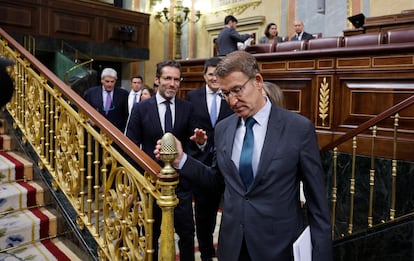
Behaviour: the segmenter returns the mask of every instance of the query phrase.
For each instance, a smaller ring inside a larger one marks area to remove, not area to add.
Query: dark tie
[[[110,91],[107,91],[107,96],[105,105],[104,109],[105,111],[105,115],[107,115],[108,114],[112,104],[111,93]]]
[[[165,126],[164,124],[165,129],[165,133],[170,132],[172,132],[173,127],[172,122],[172,115],[170,106],[170,102],[171,101],[167,100],[163,102],[166,106],[165,119]]]
[[[213,92],[215,93],[212,93],[213,97],[211,102],[210,115],[210,116],[212,127],[214,127],[216,123],[217,117],[217,101],[216,103],[217,92]]]
[[[253,156],[254,141],[253,126],[256,122],[254,118],[250,117],[245,121],[246,130],[244,138],[243,143],[239,164],[239,173],[247,191],[253,181],[252,154]]]
[[[136,92],[134,93],[133,104],[134,104],[138,102],[138,98],[137,100],[138,96],[138,92]]]

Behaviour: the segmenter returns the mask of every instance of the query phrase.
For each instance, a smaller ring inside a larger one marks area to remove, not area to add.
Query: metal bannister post
[[[170,165],[177,155],[177,151],[175,141],[175,137],[170,133],[166,133],[162,138],[160,153],[160,158],[164,163],[164,167],[161,171],[157,182],[160,187],[161,192],[161,196],[157,203],[160,207],[162,211],[162,215],[160,249],[159,260],[164,261],[175,261],[176,257],[175,249],[174,230],[174,210],[178,203],[178,199],[175,193],[175,189],[178,183],[178,175],[175,169]]]

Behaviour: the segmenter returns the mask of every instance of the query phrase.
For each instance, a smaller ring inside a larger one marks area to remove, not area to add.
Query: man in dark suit
[[[205,130],[208,137],[207,142],[204,148],[200,149],[195,143],[191,143],[187,151],[192,156],[207,165],[211,166],[215,149],[214,140],[214,127],[218,122],[233,113],[224,99],[222,99],[218,93],[219,87],[214,71],[218,63],[221,59],[218,57],[214,57],[207,60],[204,65],[204,79],[206,84],[197,90],[190,91],[187,95],[187,100],[193,104],[193,116],[196,123],[196,127]],[[193,186],[193,192],[195,204],[195,210],[196,232],[202,261],[208,261],[215,257],[215,250],[213,242],[213,236],[216,224],[217,213],[222,193],[218,193],[213,191],[199,189]]]
[[[103,115],[115,126],[121,131],[123,132],[128,118],[128,91],[121,88],[116,88],[115,85],[117,78],[117,73],[114,69],[110,68],[105,68],[101,74],[101,86],[97,86],[90,88],[86,91],[83,98],[99,112]]]
[[[191,103],[176,98],[176,94],[180,85],[181,79],[181,65],[175,61],[165,61],[157,64],[157,68],[155,82],[158,86],[158,91],[154,96],[135,105],[132,110],[126,131],[126,135],[144,151],[155,160],[154,149],[156,143],[166,132],[170,132],[176,136],[186,147],[190,141],[195,126],[192,121],[192,114],[193,108]],[[194,261],[194,224],[192,206],[192,194],[189,182],[184,178],[180,178],[176,191],[179,200],[179,204],[175,209],[175,218],[174,220],[175,230],[179,237],[178,243],[180,254],[180,260],[185,261]],[[154,206],[154,216],[155,222],[153,227],[155,255],[153,260],[157,260],[158,244],[158,239],[160,234],[161,212],[159,206]]]
[[[291,37],[290,41],[305,40],[309,40],[314,38],[313,35],[308,33],[304,31],[304,25],[302,21],[300,20],[295,20],[294,23],[295,35]]]
[[[221,187],[225,185],[223,209],[218,246],[218,259],[229,261],[251,260],[258,261],[267,260],[292,261],[292,245],[304,228],[304,219],[299,201],[299,182],[303,181],[308,207],[308,220],[310,227],[313,247],[312,252],[312,260],[325,261],[333,261],[330,219],[324,181],[324,173],[321,165],[318,145],[313,125],[307,118],[272,104],[262,93],[263,79],[256,61],[252,55],[243,51],[236,51],[223,58],[216,68],[216,73],[222,93],[235,113],[219,122],[215,129],[216,163],[210,168],[183,152],[181,145],[177,140],[178,155],[173,163],[182,177],[186,177],[195,183],[212,189]],[[154,152],[159,157],[160,140]]]
[[[224,23],[224,27],[219,34],[217,39],[217,43],[218,55],[221,56],[227,55],[227,54],[232,52],[238,50],[237,43],[239,42],[243,42],[252,37],[252,35],[250,34],[239,34],[236,30],[238,21],[234,16],[230,15],[229,15],[225,17]]]

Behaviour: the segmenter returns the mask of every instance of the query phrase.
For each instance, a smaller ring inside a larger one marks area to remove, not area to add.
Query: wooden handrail
[[[377,124],[383,120],[390,117],[395,114],[404,109],[414,104],[414,94],[408,98],[404,100],[390,108],[384,111],[373,118],[365,122],[357,127],[357,128],[350,131],[341,136],[337,139],[323,147],[321,150],[324,151],[328,151],[333,149],[339,145],[347,141],[353,137],[361,133],[371,127]]]

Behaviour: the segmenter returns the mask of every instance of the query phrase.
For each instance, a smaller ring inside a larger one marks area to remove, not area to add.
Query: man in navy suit
[[[293,41],[309,40],[314,38],[313,35],[308,33],[304,31],[304,25],[302,21],[300,20],[295,20],[294,23],[295,34],[296,35],[292,36],[290,40]]]
[[[110,68],[105,68],[101,74],[101,81],[102,85],[90,88],[86,91],[83,98],[99,112],[103,115],[115,126],[121,131],[123,132],[128,118],[128,91],[124,90],[125,89],[115,87],[117,79],[117,73],[114,69]]]
[[[217,43],[218,55],[221,56],[227,55],[227,54],[232,52],[238,50],[237,43],[239,42],[243,42],[252,37],[252,35],[250,34],[239,34],[236,30],[238,21],[234,16],[230,15],[229,15],[225,17],[224,23],[224,27],[219,34],[217,39]]]
[[[176,140],[178,154],[173,164],[179,171],[181,177],[186,177],[196,184],[211,189],[216,189],[225,186],[224,193],[223,210],[218,243],[218,259],[228,261],[263,261],[267,260],[292,261],[292,245],[304,228],[304,219],[299,201],[299,182],[303,181],[308,207],[308,218],[313,246],[312,251],[312,261],[333,261],[330,217],[324,181],[324,173],[321,163],[314,126],[307,118],[272,104],[262,93],[263,79],[256,61],[252,55],[243,51],[237,51],[228,55],[217,65],[216,72],[222,93],[235,113],[219,122],[215,129],[216,160],[212,167],[208,167],[190,156],[184,153],[180,142]],[[159,157],[160,141],[153,152]]]
[[[207,142],[204,149],[200,149],[195,143],[191,143],[187,151],[192,156],[210,167],[212,165],[215,148],[214,141],[214,127],[218,122],[233,113],[226,102],[218,95],[219,87],[214,71],[218,63],[221,59],[218,57],[214,57],[207,60],[204,65],[204,79],[206,84],[200,88],[189,92],[186,99],[193,104],[193,116],[196,122],[197,128],[203,129],[206,133],[208,137]],[[198,189],[193,186],[193,192],[195,203],[195,210],[196,232],[202,261],[208,261],[215,257],[215,250],[213,242],[213,236],[216,224],[217,213],[222,193],[218,193],[213,191]]]
[[[154,159],[156,159],[153,152],[156,143],[166,132],[170,132],[176,136],[186,147],[189,142],[195,127],[192,120],[192,113],[193,109],[192,104],[186,101],[176,98],[176,94],[182,80],[181,75],[181,65],[175,61],[165,61],[157,64],[155,82],[158,86],[158,91],[154,96],[135,105],[132,110],[126,131],[126,135],[145,152]],[[194,226],[192,206],[192,194],[189,181],[184,178],[180,178],[176,191],[179,203],[175,210],[175,221],[174,219],[175,230],[179,237],[178,243],[181,261],[194,261]],[[157,260],[158,248],[158,239],[160,234],[161,212],[159,206],[154,206],[154,216],[155,222],[153,227],[155,255],[153,260]]]

